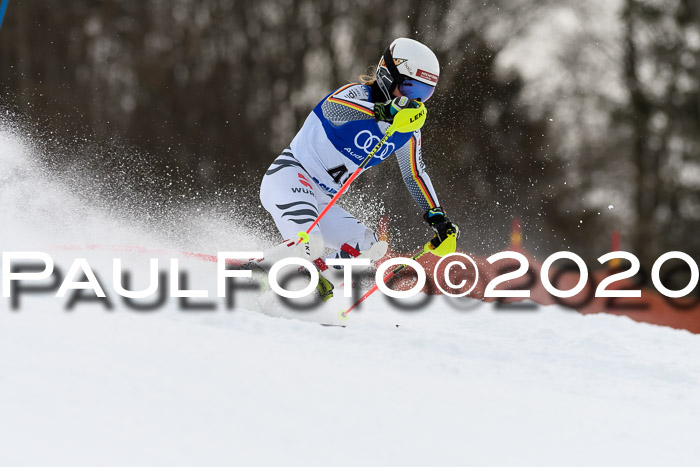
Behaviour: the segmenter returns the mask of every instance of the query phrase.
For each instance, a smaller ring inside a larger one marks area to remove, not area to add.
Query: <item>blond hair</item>
[[[369,66],[363,74],[359,75],[358,79],[361,84],[371,86],[376,82],[376,68],[373,66]]]

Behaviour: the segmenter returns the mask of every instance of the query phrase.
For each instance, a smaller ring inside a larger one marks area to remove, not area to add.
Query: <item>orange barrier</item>
[[[494,278],[507,272],[516,270],[519,265],[518,261],[507,259],[501,260],[492,265],[487,262],[486,258],[463,252],[476,261],[479,274],[477,284],[469,296],[473,298],[488,301],[500,300],[504,303],[513,303],[528,300],[541,305],[557,304],[576,310],[582,314],[605,313],[627,316],[636,321],[666,326],[678,329],[685,329],[693,333],[700,334],[700,297],[669,298],[648,287],[642,287],[640,298],[613,298],[595,297],[596,290],[603,279],[619,271],[620,263],[612,261],[605,267],[590,272],[586,285],[581,292],[571,298],[557,298],[550,294],[544,287],[540,278],[541,264],[522,248],[522,227],[519,219],[514,219],[510,239],[510,250],[523,254],[528,259],[530,268],[526,275],[514,280],[502,283],[497,289],[530,290],[530,298],[508,298],[502,299],[484,298],[484,292],[487,284]],[[550,282],[561,290],[569,290],[575,287],[580,277],[578,272],[553,267],[549,271]],[[423,291],[429,294],[441,294],[434,281],[434,270],[439,258],[429,255],[420,261],[426,271],[428,279]],[[451,276],[453,283],[459,283],[465,278],[468,284],[462,289],[449,289],[456,293],[463,292],[474,283],[474,272],[465,272],[453,267]],[[415,277],[407,270],[404,276],[390,284],[391,289],[408,290],[415,282]],[[630,280],[620,280],[607,287],[608,290],[640,290],[640,287]],[[611,237],[611,251],[618,251],[620,247],[620,235],[616,230]],[[398,253],[391,250],[386,257],[410,256],[410,253]],[[444,271],[440,270],[437,277],[442,277]]]

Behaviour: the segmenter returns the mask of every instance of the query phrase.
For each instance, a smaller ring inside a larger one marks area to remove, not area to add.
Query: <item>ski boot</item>
[[[318,275],[317,296],[322,302],[326,302],[333,297],[334,286],[323,274],[320,269],[323,266],[326,271],[328,268],[322,260],[317,260],[313,263],[319,268],[314,272]],[[311,274],[315,273],[305,268],[299,268],[299,272],[307,280],[311,280]]]
[[[319,271],[319,281],[317,287],[318,294],[322,301],[325,302],[329,300],[333,297],[333,293],[334,287],[332,283],[327,279]]]

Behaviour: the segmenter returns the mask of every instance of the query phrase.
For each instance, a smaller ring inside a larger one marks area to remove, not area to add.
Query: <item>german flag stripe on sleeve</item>
[[[367,108],[361,105],[354,102],[345,100],[335,96],[341,92],[350,87],[357,85],[356,83],[351,83],[341,88],[334,93],[326,100],[335,103],[346,106],[366,114],[371,116],[375,116],[373,110]]]
[[[411,171],[413,178],[417,183],[423,195],[431,209],[437,206],[425,184],[423,180],[420,176],[418,171],[417,162],[417,142],[415,136],[412,136],[410,140],[410,153]]]

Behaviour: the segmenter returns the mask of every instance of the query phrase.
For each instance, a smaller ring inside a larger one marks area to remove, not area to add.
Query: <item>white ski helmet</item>
[[[407,38],[396,38],[384,52],[377,67],[376,77],[378,85],[388,100],[393,98],[393,92],[397,87],[402,94],[412,99],[418,99],[424,102],[428,100],[432,94],[439,79],[439,62],[434,53],[425,45],[415,40]]]

